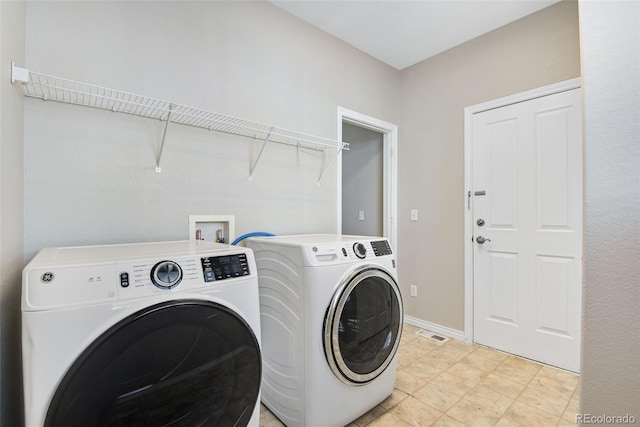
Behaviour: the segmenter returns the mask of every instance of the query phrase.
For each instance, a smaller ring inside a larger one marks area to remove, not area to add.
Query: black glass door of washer
[[[346,281],[334,296],[325,320],[325,352],[330,365],[335,374],[344,382],[360,384],[368,382],[380,375],[389,365],[396,353],[401,334],[403,314],[402,298],[397,283],[387,272],[379,268],[371,267],[359,271]]]
[[[86,349],[67,372],[53,398],[46,417],[45,426],[67,427],[88,426],[94,427],[139,426],[155,427],[166,426],[244,426],[250,420],[258,398],[261,374],[261,357],[258,342],[249,325],[234,312],[223,306],[211,302],[195,300],[178,300],[157,304],[129,316],[112,327]]]

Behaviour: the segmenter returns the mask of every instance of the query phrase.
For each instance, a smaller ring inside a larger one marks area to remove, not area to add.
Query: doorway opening
[[[343,152],[342,159],[342,233],[350,235],[379,236],[383,235],[383,134],[378,132],[351,124],[343,121],[343,139],[349,142],[349,150]]]
[[[349,152],[340,152],[337,161],[337,207],[337,234],[377,235],[387,237],[393,248],[397,249],[397,126],[393,124],[353,111],[338,107],[337,133],[339,140],[351,143]]]

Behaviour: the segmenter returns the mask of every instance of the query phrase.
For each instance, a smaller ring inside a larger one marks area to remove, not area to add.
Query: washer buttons
[[[127,272],[124,272],[120,273],[120,286],[124,288],[128,287],[129,285],[129,276]]]

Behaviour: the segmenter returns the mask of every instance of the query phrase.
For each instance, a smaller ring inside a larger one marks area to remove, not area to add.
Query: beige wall
[[[401,79],[401,121],[399,128],[399,195],[398,203],[399,253],[399,273],[407,314],[412,317],[457,331],[464,330],[464,156],[463,143],[464,107],[580,76],[577,2],[561,2],[434,57],[403,71]],[[419,222],[410,222],[410,211],[413,207],[419,210]],[[418,287],[418,298],[408,297],[410,284]]]
[[[25,38],[25,2],[0,1],[0,326],[0,426],[18,426],[22,424],[22,397],[20,347],[20,317],[21,273],[24,253],[23,233],[23,97],[19,89],[11,84],[11,61],[21,64],[24,60]]]
[[[640,2],[603,2],[585,1],[580,4],[585,131],[585,169],[583,325],[580,395],[580,413],[598,416],[634,416],[637,424],[640,420],[640,120]]]

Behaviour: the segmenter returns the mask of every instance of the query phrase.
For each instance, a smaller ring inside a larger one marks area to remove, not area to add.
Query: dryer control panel
[[[372,241],[371,243],[375,256],[379,256],[392,255],[392,251],[389,242],[386,240],[381,240],[379,241]]]
[[[346,263],[356,261],[366,261],[381,257],[394,255],[392,249],[387,239],[373,240],[367,240],[363,239],[359,240],[331,243],[321,243],[303,246],[304,250],[309,265],[325,265]]]
[[[249,275],[250,272],[246,254],[240,254],[211,257],[205,257],[201,258],[201,261],[203,272],[205,282],[209,282],[243,276]]]

